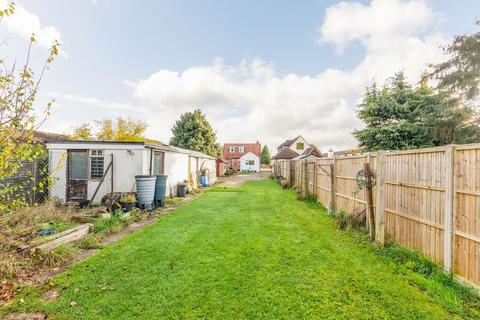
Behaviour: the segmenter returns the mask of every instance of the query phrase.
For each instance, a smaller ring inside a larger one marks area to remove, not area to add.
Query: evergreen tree
[[[271,163],[271,156],[267,146],[266,145],[262,148],[261,155],[261,164],[265,164],[268,165]]]
[[[467,101],[473,101],[480,96],[480,32],[469,35],[456,36],[451,44],[445,47],[445,52],[450,58],[444,62],[433,66],[434,70],[430,76],[438,80],[438,88],[451,91]],[[475,25],[480,26],[480,21],[477,21]]]
[[[181,115],[180,119],[176,121],[175,125],[172,129],[173,136],[170,140],[170,145],[202,152],[211,156],[216,157],[220,156],[221,152],[221,148],[216,141],[216,135],[204,114],[198,109],[191,112],[187,112]]]
[[[471,108],[461,105],[459,100],[452,98],[448,92],[436,92],[428,87],[425,77],[416,88],[406,82],[403,73],[397,73],[380,91],[375,84],[367,88],[362,102],[359,106],[358,112],[359,118],[367,125],[363,130],[354,130],[354,135],[360,141],[360,146],[369,151],[382,150],[397,150],[436,146],[452,143],[467,143],[480,141],[480,133],[479,128],[471,123],[473,112]]]

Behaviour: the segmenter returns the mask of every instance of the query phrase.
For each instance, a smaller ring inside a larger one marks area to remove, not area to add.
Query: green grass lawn
[[[55,278],[52,285],[60,289],[60,298],[52,302],[43,302],[40,297],[46,287],[26,289],[11,308],[18,310],[36,310],[48,313],[52,318],[91,319],[338,319],[456,319],[455,315],[449,313],[426,292],[416,286],[378,255],[372,245],[356,241],[351,233],[336,230],[333,222],[324,211],[297,200],[294,191],[283,190],[271,180],[251,181],[242,187],[223,192],[219,188],[180,208],[153,224],[113,245],[106,247],[94,256],[76,265],[67,272]]]

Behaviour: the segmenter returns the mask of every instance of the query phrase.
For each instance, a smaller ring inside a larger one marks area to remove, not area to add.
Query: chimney
[[[334,154],[334,151],[330,148],[327,154],[329,158],[333,158]]]

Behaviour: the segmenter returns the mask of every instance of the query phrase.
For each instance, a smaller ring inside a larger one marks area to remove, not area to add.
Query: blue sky
[[[24,36],[31,29],[53,27],[63,44],[64,55],[55,62],[42,85],[41,103],[51,96],[56,96],[54,114],[44,126],[45,130],[68,132],[75,124],[105,117],[129,116],[149,122],[148,136],[168,142],[171,126],[180,113],[198,107],[204,110],[217,131],[220,142],[260,141],[273,147],[282,140],[300,134],[323,149],[333,147],[338,149],[354,146],[355,142],[350,133],[352,129],[361,126],[354,114],[355,106],[364,87],[374,79],[382,82],[397,70],[405,70],[411,81],[415,81],[428,63],[442,60],[439,45],[449,42],[453,35],[475,31],[474,21],[480,18],[478,1],[472,1],[422,0],[330,1],[204,1],[50,0],[46,1],[22,0],[17,2],[29,15],[0,28],[0,36],[8,38],[8,45],[2,49],[8,57],[23,57],[26,44]],[[41,43],[34,51],[34,63],[38,64],[47,52]],[[31,22],[32,16],[39,18],[40,28]]]

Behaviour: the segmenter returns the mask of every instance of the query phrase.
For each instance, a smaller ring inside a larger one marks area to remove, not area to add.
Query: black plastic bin
[[[187,184],[183,183],[178,183],[177,186],[177,193],[179,197],[185,197],[186,195],[187,188]]]

